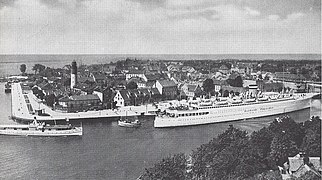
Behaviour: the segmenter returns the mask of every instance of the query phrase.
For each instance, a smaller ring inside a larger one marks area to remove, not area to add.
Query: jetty
[[[122,116],[128,116],[149,115],[153,115],[153,113],[149,113],[157,111],[156,107],[151,104],[140,106],[127,106],[112,110],[113,109],[108,109],[92,111],[79,112],[71,113],[55,111],[50,107],[46,105],[31,92],[33,91],[27,91],[23,90],[20,83],[13,83],[11,92],[12,98],[12,119],[23,121],[33,121],[35,117],[39,121],[65,121],[66,119],[73,120],[95,119],[114,118],[118,118]],[[45,112],[43,113],[35,113],[37,112]]]

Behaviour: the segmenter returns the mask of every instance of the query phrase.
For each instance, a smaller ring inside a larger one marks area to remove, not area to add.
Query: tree
[[[305,151],[308,156],[317,156],[321,157],[321,119],[318,117],[311,117],[313,118],[309,121],[307,121],[304,123],[305,133],[301,147],[301,149]]]
[[[229,96],[229,92],[230,91],[226,90],[223,92],[223,97],[228,97]]]
[[[45,95],[42,90],[38,90],[38,94],[37,92],[38,96],[38,98],[42,100],[43,100]]]
[[[156,180],[160,179],[169,180],[175,179],[178,180],[182,180],[186,179],[186,174],[187,176],[186,169],[186,164],[187,160],[184,154],[182,153],[180,154],[176,154],[172,156],[167,157],[163,159],[159,162],[154,165],[154,167],[146,169],[144,174],[142,175],[141,179]]]
[[[243,81],[241,76],[237,76],[235,79],[235,83],[236,87],[243,87]]]
[[[242,87],[243,85],[243,81],[241,76],[239,75],[234,79],[228,79],[227,82],[230,86],[237,87]]]
[[[34,72],[35,70],[35,74],[37,74],[37,71],[39,73],[43,71],[43,69],[44,71],[46,67],[43,65],[39,64],[35,64],[32,69]]]
[[[45,100],[47,105],[51,107],[53,107],[53,105],[55,102],[55,98],[56,98],[54,94],[50,94],[46,96],[45,95]]]
[[[22,74],[25,74],[26,70],[26,64],[21,64],[20,66],[20,70]]]
[[[203,85],[202,85],[205,92],[209,93],[210,92],[211,92],[214,87],[213,80],[211,79],[206,79],[203,83]]]
[[[281,166],[287,161],[289,156],[293,156],[297,154],[298,153],[298,149],[295,143],[296,142],[291,141],[289,136],[285,133],[283,132],[278,135],[277,136],[276,134],[271,143],[271,148],[270,157],[276,164],[277,165]]]
[[[130,81],[126,86],[127,89],[137,89],[138,86],[137,83],[133,82],[135,81]]]
[[[299,124],[298,124],[292,119],[288,116],[283,116],[285,117],[281,117],[278,121],[276,120],[273,121],[268,128],[276,135],[283,133],[287,135],[291,141],[295,142],[297,147],[301,147],[300,146],[302,143],[303,138],[305,134],[303,127]]]

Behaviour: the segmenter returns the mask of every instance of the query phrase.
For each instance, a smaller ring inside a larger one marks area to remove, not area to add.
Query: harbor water
[[[116,121],[109,119],[105,119],[93,121],[89,120],[83,121],[83,136],[79,137],[24,137],[0,136],[0,158],[1,156],[0,171],[1,179],[113,179],[135,179],[143,172],[145,168],[150,167],[157,161],[168,155],[182,152],[187,154],[202,144],[207,142],[225,130],[232,124],[236,127],[249,132],[268,126],[275,116],[251,119],[241,121],[195,126],[171,128],[164,128],[158,129],[153,127],[153,117],[143,118],[141,116],[142,127],[138,128],[123,128],[118,126]],[[11,94],[4,94],[4,83],[0,83],[0,106],[1,110],[0,119],[0,124],[13,124],[14,122],[8,118],[11,112]],[[312,100],[312,108],[295,112],[289,114],[295,121],[300,122],[309,119],[310,115],[317,115],[321,116],[321,100]]]

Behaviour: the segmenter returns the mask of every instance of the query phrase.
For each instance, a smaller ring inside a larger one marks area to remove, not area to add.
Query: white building
[[[142,72],[144,71],[131,71],[127,73],[126,76],[126,81],[127,81],[134,77],[142,78],[145,82],[146,81],[148,80],[144,73]]]

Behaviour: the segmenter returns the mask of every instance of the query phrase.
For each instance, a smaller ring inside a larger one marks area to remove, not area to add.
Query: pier
[[[67,119],[71,120],[94,119],[114,118],[118,118],[124,116],[153,115],[149,112],[158,110],[154,106],[150,104],[142,106],[128,106],[119,108],[114,110],[108,109],[93,111],[80,112],[74,113],[70,113],[60,112],[52,110],[52,108],[47,106],[30,91],[23,91],[21,87],[20,83],[13,83],[12,86],[12,118],[17,120],[26,121],[33,121],[35,117],[37,120],[44,121],[58,121],[62,120],[64,121]],[[44,115],[40,115],[35,112],[40,111],[46,112]]]

